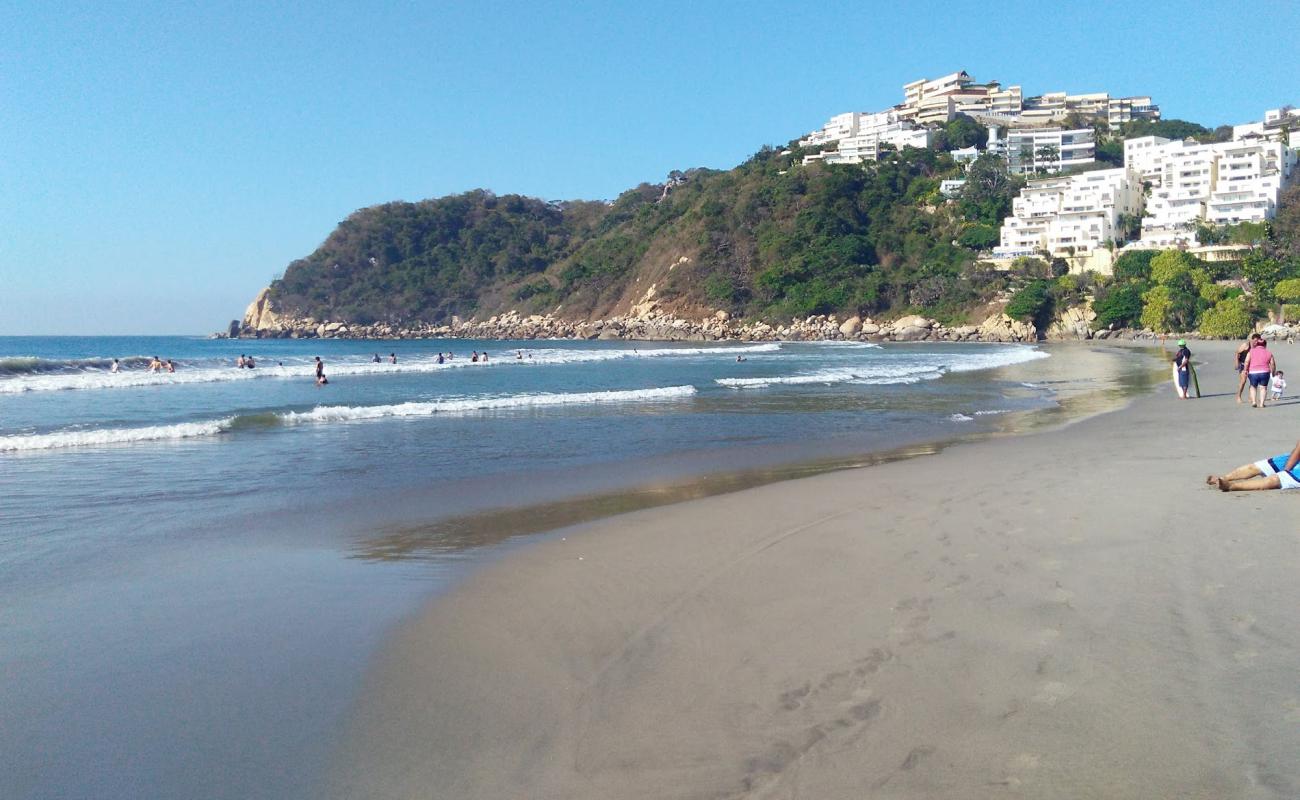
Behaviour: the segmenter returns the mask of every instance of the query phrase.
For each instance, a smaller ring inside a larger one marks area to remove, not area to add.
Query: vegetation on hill
[[[1253,248],[1240,262],[1205,263],[1185,253],[1127,252],[1116,261],[1114,278],[1067,275],[1062,259],[1020,259],[1009,272],[993,270],[977,257],[992,246],[1023,180],[1009,174],[1004,160],[985,154],[964,171],[945,151],[906,149],[860,165],[801,164],[805,152],[793,145],[784,151],[766,147],[734,169],[673,172],[663,185],[641,184],[611,202],[552,202],[480,190],[416,203],[391,203],[354,212],[310,256],[292,263],[270,289],[277,310],[294,316],[364,323],[447,322],[452,315],[486,317],[510,309],[582,319],[625,312],[651,296],[665,309],[697,318],[722,308],[735,316],[779,322],[815,314],[897,315],[920,312],[948,323],[964,323],[996,297],[1012,296],[1008,314],[1044,326],[1054,312],[1093,296],[1100,326],[1146,326],[1158,330],[1188,330],[1198,325],[1231,333],[1286,303],[1300,303],[1292,280],[1300,276],[1300,185],[1285,193],[1275,223],[1202,230],[1201,241],[1245,243]],[[1102,136],[1103,152],[1135,134],[1220,136],[1194,123],[1170,120],[1129,125]],[[983,129],[961,116],[940,132],[948,146],[979,144]],[[941,180],[966,177],[960,196],[950,200],[938,192]]]
[[[983,159],[972,171],[970,187],[955,206],[946,204],[938,191],[940,180],[963,173],[945,152],[908,149],[864,165],[800,165],[803,153],[765,148],[734,170],[675,173],[666,185],[641,185],[609,204],[593,202],[555,203],[482,191],[415,203],[391,203],[355,212],[309,257],[292,263],[271,289],[278,308],[296,315],[367,322],[440,321],[454,315],[487,315],[509,308],[574,316],[604,314],[640,299],[653,284],[657,301],[688,311],[718,309],[756,318],[780,319],[822,313],[873,313],[921,310],[952,320],[1006,286],[1006,276],[977,265],[977,252],[996,242],[998,225],[1020,185],[996,159]],[[948,133],[961,142],[977,142],[978,132],[960,122]]]

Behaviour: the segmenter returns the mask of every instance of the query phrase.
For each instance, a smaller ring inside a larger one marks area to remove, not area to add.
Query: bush
[[[999,230],[993,226],[980,223],[976,223],[966,228],[959,237],[958,242],[961,246],[974,250],[980,251],[989,249],[998,244],[999,240]]]
[[[1154,256],[1150,262],[1150,276],[1153,281],[1162,285],[1169,285],[1175,282],[1179,276],[1189,273],[1194,265],[1192,258],[1185,253],[1177,250],[1165,250]]]
[[[1052,306],[1052,301],[1048,282],[1044,280],[1036,280],[1019,290],[1013,295],[1005,309],[1005,313],[1012,318],[1031,323],[1041,329],[1049,323]]]
[[[1145,250],[1135,250],[1123,253],[1115,262],[1113,266],[1113,274],[1117,280],[1135,280],[1144,281],[1149,279],[1151,274],[1151,262],[1157,251]]]
[[[1165,332],[1189,330],[1194,326],[1199,308],[1198,297],[1195,293],[1189,276],[1185,273],[1170,285],[1158,285],[1145,292],[1142,296],[1144,306],[1140,319],[1142,326],[1158,332]]]
[[[1096,330],[1112,327],[1130,327],[1139,324],[1143,309],[1142,288],[1134,283],[1112,287],[1098,296],[1092,305],[1097,317],[1093,324]]]
[[[1248,335],[1254,326],[1254,321],[1241,297],[1221,301],[1212,308],[1205,311],[1201,318],[1199,328],[1201,335],[1208,337],[1234,339],[1241,339]]]

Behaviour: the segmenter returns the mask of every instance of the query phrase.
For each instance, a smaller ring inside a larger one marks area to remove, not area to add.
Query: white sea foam
[[[128,369],[113,374],[103,367],[111,360],[86,358],[83,363],[95,367],[54,372],[31,372],[26,369],[30,358],[14,359],[14,366],[25,368],[9,377],[0,376],[0,395],[40,391],[116,389],[269,379],[313,380],[314,361],[299,358],[288,361],[282,367],[264,358],[257,369],[239,369],[232,366],[203,366],[181,365],[176,373],[152,373],[142,369]],[[540,366],[648,358],[680,358],[747,355],[779,352],[780,345],[775,343],[718,347],[697,347],[616,349],[516,348],[498,351],[488,362],[474,362],[464,353],[439,365],[436,355],[399,359],[399,364],[377,363],[352,356],[353,360],[333,359],[327,361],[326,372],[329,377],[428,373],[465,368],[491,368],[505,366]],[[523,349],[527,357],[518,360],[516,353]]]
[[[911,365],[895,366],[878,364],[869,366],[824,369],[802,374],[782,376],[714,379],[717,384],[733,388],[760,388],[776,385],[831,385],[847,383],[863,385],[880,385],[917,382],[942,377],[942,372],[937,368],[926,365]]]
[[[489,410],[502,410],[587,404],[667,401],[688,398],[697,392],[692,385],[646,389],[575,393],[529,394],[494,397],[464,398],[431,402],[410,402],[388,405],[366,406],[319,406],[307,412],[284,412],[243,417],[227,417],[209,421],[134,428],[110,428],[0,437],[0,453],[182,439],[217,435],[250,422],[262,425],[342,422],[393,417],[407,417]]]
[[[719,385],[740,389],[749,388],[763,388],[775,385],[830,385],[846,383],[860,385],[908,384],[937,379],[950,372],[968,372],[1006,366],[1045,358],[1050,356],[1033,348],[1023,347],[1004,347],[984,352],[972,349],[961,352],[919,354],[902,363],[874,363],[861,366],[836,367],[790,375],[715,379]]]
[[[974,420],[974,417],[959,413],[950,414],[949,420],[955,422],[969,422]]]
[[[500,397],[470,398],[425,402],[408,402],[388,405],[368,406],[320,406],[306,412],[286,412],[278,416],[287,424],[347,421],[395,417],[426,416],[436,414],[488,410],[501,410],[584,404],[664,401],[689,397],[696,393],[694,386],[675,386],[652,389],[571,393],[515,395]]]
[[[0,452],[14,452],[141,442],[173,440],[216,435],[229,429],[235,420],[232,416],[217,420],[135,428],[110,428],[28,435],[15,435],[0,437]]]

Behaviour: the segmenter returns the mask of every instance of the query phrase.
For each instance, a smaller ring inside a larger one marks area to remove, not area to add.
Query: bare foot
[[[1223,478],[1217,478],[1217,484],[1220,491],[1226,492],[1230,491],[1230,482]]]

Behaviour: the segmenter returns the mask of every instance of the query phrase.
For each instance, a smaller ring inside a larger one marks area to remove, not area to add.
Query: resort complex
[[[1100,159],[1098,134],[1128,129],[1136,121],[1159,121],[1161,112],[1150,96],[1113,97],[1108,93],[1071,94],[1055,92],[1025,97],[1019,85],[1003,87],[999,82],[978,83],[964,70],[937,78],[916,80],[903,85],[903,103],[879,112],[843,112],[800,140],[803,163],[854,164],[879,159],[883,151],[941,147],[967,168],[985,153],[1003,159],[1008,173],[1028,180],[1003,223],[994,257],[1012,258],[1043,253],[1072,256],[1125,247],[1147,249],[1196,246],[1198,228],[1272,220],[1282,191],[1293,182],[1300,152],[1290,141],[1290,128],[1300,126],[1300,111],[1288,108],[1265,111],[1262,120],[1233,126],[1230,141],[1202,141],[1149,135],[1123,139],[1121,164],[1117,152]],[[946,126],[963,116],[988,132],[986,144],[951,148],[943,134]],[[944,180],[940,192],[951,200],[961,194],[962,179]]]

